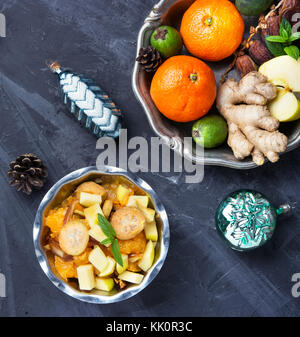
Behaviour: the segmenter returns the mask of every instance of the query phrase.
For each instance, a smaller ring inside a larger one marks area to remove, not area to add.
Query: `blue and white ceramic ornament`
[[[239,190],[228,195],[220,204],[216,213],[216,227],[220,235],[231,248],[240,251],[249,251],[260,247],[270,240],[276,228],[277,216],[290,211],[291,207],[286,204],[276,209],[264,195],[256,191],[250,190]]]
[[[63,71],[57,62],[49,64],[50,69],[59,76],[59,81],[64,98],[64,102],[68,107],[71,113],[75,116],[78,121],[98,137],[106,136],[115,138],[119,137],[119,133],[122,126],[121,123],[121,112],[102,89],[92,80],[67,70]]]

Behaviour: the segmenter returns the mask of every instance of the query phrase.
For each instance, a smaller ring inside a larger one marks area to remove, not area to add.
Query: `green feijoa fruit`
[[[199,145],[205,148],[213,148],[217,147],[222,144],[223,144],[226,139],[228,134],[228,130],[226,121],[222,117],[218,115],[210,115],[202,118],[195,122],[192,128],[192,136],[194,141]]]
[[[240,13],[246,16],[257,16],[263,13],[271,6],[274,1],[275,0],[235,0],[235,4]]]
[[[167,58],[179,54],[182,49],[183,45],[181,36],[179,32],[174,28],[169,26],[161,26],[155,30],[152,34],[151,39],[150,41],[152,46],[157,50],[158,50],[162,57]]]

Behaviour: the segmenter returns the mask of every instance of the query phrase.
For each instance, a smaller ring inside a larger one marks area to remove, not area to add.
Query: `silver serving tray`
[[[222,166],[238,169],[249,169],[257,167],[250,157],[242,161],[237,160],[234,156],[230,148],[226,145],[215,149],[205,150],[204,158],[196,156],[195,145],[192,151],[183,147],[183,137],[187,136],[191,136],[191,129],[192,123],[180,124],[172,122],[163,116],[158,110],[154,104],[150,96],[150,87],[152,75],[147,73],[142,70],[137,62],[135,62],[132,79],[132,84],[133,90],[138,100],[141,104],[146,114],[150,124],[155,133],[164,140],[170,147],[189,160],[200,164]],[[139,33],[137,43],[137,55],[140,48],[148,46],[153,30],[162,24],[171,25],[179,29],[182,16],[186,9],[196,0],[160,0],[154,7],[146,19]],[[300,143],[300,121],[290,123],[282,123],[281,130],[288,136],[289,141],[286,153],[298,147]],[[227,66],[231,63],[231,58],[221,62],[208,64],[213,70],[215,74],[218,83]],[[248,18],[244,17],[246,26],[245,35],[249,30],[250,25],[256,25],[258,18]],[[229,76],[239,79],[238,73],[234,70]],[[215,105],[211,110],[217,112]]]
[[[104,304],[118,302],[125,300],[137,294],[150,284],[157,275],[162,267],[166,258],[169,246],[170,235],[168,218],[164,207],[156,194],[153,190],[145,181],[138,177],[119,168],[111,167],[106,167],[101,171],[94,167],[83,168],[67,175],[58,181],[48,192],[43,199],[38,209],[33,228],[33,233],[34,247],[39,264],[47,276],[54,285],[62,291],[72,297],[85,302],[100,304]],[[85,181],[101,177],[108,175],[117,176],[136,185],[140,190],[144,192],[150,197],[152,206],[154,207],[158,216],[157,223],[159,235],[159,239],[155,248],[156,252],[153,266],[146,274],[141,284],[137,285],[130,285],[124,290],[118,292],[114,291],[107,293],[103,291],[95,290],[89,292],[85,292],[78,290],[77,283],[67,283],[61,280],[59,276],[55,270],[51,255],[47,256],[47,252],[43,248],[43,241],[47,230],[43,224],[45,216],[49,209],[61,203],[74,189],[79,184]]]

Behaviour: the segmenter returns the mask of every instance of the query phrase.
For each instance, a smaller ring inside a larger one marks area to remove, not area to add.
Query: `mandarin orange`
[[[77,274],[76,265],[75,265],[73,260],[67,261],[64,260],[57,256],[55,256],[55,267],[57,271],[63,279],[73,278],[77,278]]]
[[[233,54],[242,42],[244,30],[244,22],[242,17],[234,5],[229,0],[196,0],[188,9],[185,13],[182,20],[180,31],[186,48],[191,54],[207,61],[219,61],[228,57]]]
[[[198,59],[191,56],[180,55],[169,58],[161,65],[155,74],[152,81],[150,91],[151,97],[159,111],[168,118],[177,122],[187,122],[195,120],[207,114],[214,102],[216,97],[216,82],[213,72],[205,63]]]

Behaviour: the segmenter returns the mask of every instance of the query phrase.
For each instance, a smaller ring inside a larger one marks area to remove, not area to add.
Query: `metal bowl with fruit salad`
[[[53,284],[65,293],[79,300],[96,304],[115,303],[129,298],[140,292],[153,280],[160,270],[166,258],[170,237],[168,218],[165,210],[152,188],[140,178],[118,168],[106,167],[101,171],[93,167],[88,167],[70,173],[57,182],[48,192],[43,199],[37,211],[33,229],[34,246],[37,257],[42,269]]]
[[[181,124],[173,122],[164,117],[157,109],[150,96],[150,87],[152,75],[143,71],[136,61],[133,71],[132,82],[133,90],[138,100],[141,104],[146,114],[152,128],[157,135],[165,140],[168,145],[177,152],[189,160],[200,164],[220,166],[228,167],[236,169],[251,169],[257,167],[250,157],[241,161],[236,159],[233,154],[231,149],[225,144],[219,147],[212,149],[205,149],[205,153],[204,158],[196,156],[196,143],[192,150],[184,147],[183,138],[191,136],[192,123],[187,123]],[[168,25],[173,27],[179,29],[183,15],[188,8],[195,0],[161,0],[154,6],[139,32],[137,43],[137,55],[141,47],[148,47],[150,38],[154,30],[161,25]],[[287,136],[289,140],[286,153],[300,146],[300,120],[290,123],[282,123],[280,130]],[[208,64],[214,72],[218,84],[221,77],[233,59],[229,58],[217,63],[208,62]],[[245,35],[249,30],[250,26],[256,26],[258,17],[244,17],[245,25]],[[234,71],[229,76],[239,80],[238,72]],[[217,112],[215,105],[210,111]]]

